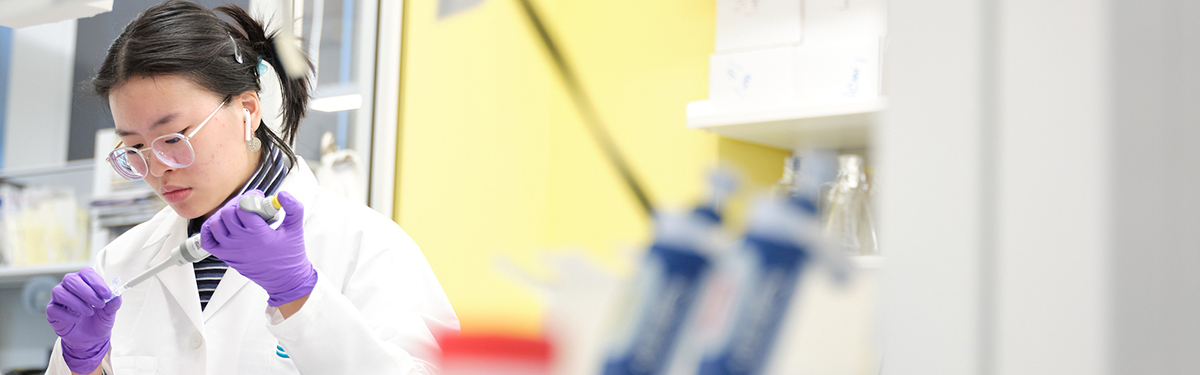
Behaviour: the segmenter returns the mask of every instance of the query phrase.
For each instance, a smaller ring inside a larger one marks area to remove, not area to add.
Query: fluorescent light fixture
[[[335,112],[359,109],[362,105],[362,96],[359,94],[351,94],[315,99],[310,104],[310,109],[323,112]]]

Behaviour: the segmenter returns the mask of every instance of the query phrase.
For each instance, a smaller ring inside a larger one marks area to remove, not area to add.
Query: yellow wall
[[[535,267],[538,253],[580,246],[603,265],[618,269],[627,262],[623,250],[648,242],[649,224],[585,130],[515,0],[486,0],[475,9],[438,21],[436,0],[407,0],[405,18],[396,220],[420,244],[462,321],[464,332],[497,331],[520,334],[537,334],[542,306],[537,295],[495,270],[494,258],[507,257],[527,267]],[[536,2],[576,68],[616,141],[659,204],[677,207],[695,202],[704,191],[705,172],[721,158],[741,167],[754,186],[764,187],[778,179],[786,151],[725,139],[685,128],[685,103],[706,98],[708,59],[713,47],[715,1],[707,0],[541,0]],[[737,201],[734,216],[736,222],[744,202]]]

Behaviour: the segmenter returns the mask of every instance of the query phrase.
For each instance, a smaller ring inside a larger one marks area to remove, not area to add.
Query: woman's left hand
[[[277,197],[286,215],[278,229],[273,229],[258,214],[240,209],[238,205],[241,196],[232,199],[204,222],[201,229],[201,247],[206,250],[263,288],[269,295],[268,305],[276,307],[294,301],[311,293],[317,281],[317,275],[306,254],[303,233],[303,206],[286,192],[280,192]],[[260,191],[252,190],[242,195],[264,196]]]

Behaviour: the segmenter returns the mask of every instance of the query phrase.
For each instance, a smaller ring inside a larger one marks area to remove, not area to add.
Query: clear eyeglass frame
[[[172,168],[184,168],[190,166],[194,161],[195,157],[194,150],[190,143],[190,139],[212,119],[220,109],[228,103],[227,99],[214,109],[210,115],[188,134],[173,133],[160,136],[150,143],[150,147],[139,149],[132,147],[120,147],[124,142],[119,142],[106,158],[112,168],[123,178],[134,181],[144,179],[149,172],[150,160],[146,157],[144,152],[151,151],[160,162]],[[130,158],[134,154],[138,154],[141,158]]]

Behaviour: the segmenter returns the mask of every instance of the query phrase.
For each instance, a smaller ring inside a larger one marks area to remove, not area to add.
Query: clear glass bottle
[[[792,155],[785,158],[783,173],[781,178],[772,188],[772,192],[777,195],[794,195],[797,188],[796,178],[800,164],[800,156]]]
[[[823,224],[827,236],[848,255],[879,255],[874,226],[872,206],[870,200],[870,192],[863,167],[863,158],[857,155],[840,155],[839,160],[839,173],[825,197]]]

